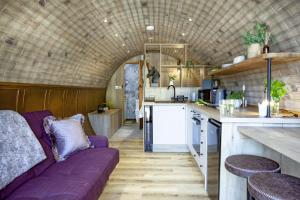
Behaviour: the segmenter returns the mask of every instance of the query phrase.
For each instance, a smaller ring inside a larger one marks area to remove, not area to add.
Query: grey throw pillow
[[[32,131],[27,122],[21,115],[14,111],[6,110],[0,110],[0,190],[13,181],[17,177],[24,173],[45,159],[47,158],[42,147],[35,135]]]
[[[52,146],[53,152],[57,161],[61,161],[64,160],[73,153],[77,151],[85,149],[91,147],[90,143],[82,127],[83,122],[84,120],[84,116],[80,114],[65,119],[59,120],[52,116],[47,116],[49,117],[44,118],[44,127],[47,134],[49,134],[52,141]]]

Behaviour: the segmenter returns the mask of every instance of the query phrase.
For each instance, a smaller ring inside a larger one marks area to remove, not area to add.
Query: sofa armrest
[[[92,145],[96,148],[107,148],[109,146],[108,139],[108,138],[104,136],[100,136],[98,135],[96,136],[90,136],[88,137]]]

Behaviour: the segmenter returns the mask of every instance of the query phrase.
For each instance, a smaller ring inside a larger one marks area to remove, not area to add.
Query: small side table
[[[99,113],[96,111],[89,113],[88,114],[89,120],[94,131],[97,135],[101,135],[105,136],[109,138],[121,127],[122,123],[122,118],[121,114],[120,109],[111,109],[107,111],[102,113]]]

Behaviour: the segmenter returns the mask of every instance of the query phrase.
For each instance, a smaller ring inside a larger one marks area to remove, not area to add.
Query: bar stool
[[[300,198],[300,179],[289,175],[280,174],[276,173],[258,173],[253,175],[248,178],[248,190],[251,196],[257,200],[276,200],[280,199],[291,200],[299,200]]]
[[[254,174],[262,172],[267,172],[280,173],[281,169],[280,170],[280,165],[276,162],[270,159],[258,156],[252,155],[234,155],[227,157],[225,161],[225,168],[231,173],[240,177],[247,178]],[[252,199],[250,195],[249,194],[248,189],[247,191],[247,199]]]

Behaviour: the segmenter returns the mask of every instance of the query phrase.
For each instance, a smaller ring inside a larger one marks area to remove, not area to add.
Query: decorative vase
[[[277,102],[273,101],[272,103],[271,101],[271,111],[272,115],[278,116],[280,111],[279,106],[280,106],[279,102]]]
[[[249,44],[247,51],[247,57],[250,58],[251,58],[261,55],[261,45],[259,43],[255,43],[250,45]]]
[[[174,81],[172,80],[170,80],[169,83],[169,85],[174,85]]]

